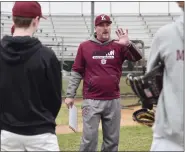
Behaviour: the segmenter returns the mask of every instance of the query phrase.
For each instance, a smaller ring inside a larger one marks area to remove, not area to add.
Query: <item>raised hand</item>
[[[118,28],[120,29],[116,30],[116,33],[118,37],[118,40],[114,41],[117,43],[121,45],[123,45],[128,46],[130,43],[130,41],[128,37],[128,30],[127,28],[124,32],[122,28]]]

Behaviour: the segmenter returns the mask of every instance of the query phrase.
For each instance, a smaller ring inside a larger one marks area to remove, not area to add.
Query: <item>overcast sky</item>
[[[106,13],[111,13],[109,12],[116,13],[138,13],[139,11],[139,6],[140,6],[140,12],[143,13],[166,13],[169,11],[168,10],[172,13],[180,13],[181,11],[176,3],[176,2],[166,2],[140,2],[140,5],[139,5],[139,2],[95,2],[95,14]],[[80,13],[89,14],[91,11],[91,3],[89,2],[40,2],[41,6],[42,6],[42,10],[44,14],[48,14],[50,9],[51,13],[52,14],[63,14],[76,13]],[[4,12],[11,12],[12,8],[14,2],[1,2],[1,11]]]

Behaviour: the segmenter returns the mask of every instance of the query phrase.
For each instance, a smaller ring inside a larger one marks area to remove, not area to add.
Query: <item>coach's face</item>
[[[106,22],[105,22],[103,23],[102,23],[96,26],[95,29],[97,37],[97,39],[102,40],[100,41],[105,41],[109,40],[111,32],[111,24]]]

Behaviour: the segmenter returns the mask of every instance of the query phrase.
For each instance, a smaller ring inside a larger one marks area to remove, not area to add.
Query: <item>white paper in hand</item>
[[[75,105],[73,105],[72,108],[70,106],[69,110],[69,127],[75,132],[77,132],[78,126],[78,118],[77,120],[78,116],[78,112],[77,109]]]

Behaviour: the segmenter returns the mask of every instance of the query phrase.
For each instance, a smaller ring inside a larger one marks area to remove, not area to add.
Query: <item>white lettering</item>
[[[96,59],[114,59],[114,56],[94,56],[91,58]]]
[[[102,15],[101,18],[101,20],[106,20],[105,15]]]

